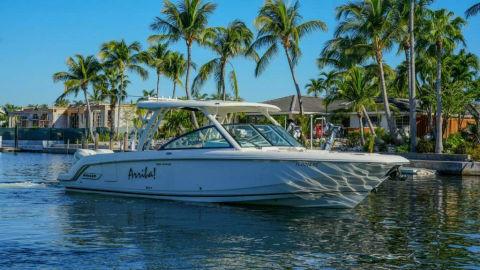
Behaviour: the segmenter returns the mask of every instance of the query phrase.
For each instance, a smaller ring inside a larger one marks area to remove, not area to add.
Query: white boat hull
[[[261,155],[246,157],[219,156],[215,157],[204,155],[189,157],[178,155],[162,156],[166,153],[157,152],[157,158],[139,159],[132,153],[126,153],[113,160],[105,157],[120,154],[104,155],[103,159],[77,166],[72,174],[64,176],[60,181],[69,191],[90,192],[128,196],[144,197],[173,200],[199,202],[240,203],[310,207],[352,208],[364,199],[370,191],[382,183],[388,176],[388,172],[398,167],[401,162],[355,162],[344,160],[333,161],[315,160],[309,158],[288,160],[265,158]]]

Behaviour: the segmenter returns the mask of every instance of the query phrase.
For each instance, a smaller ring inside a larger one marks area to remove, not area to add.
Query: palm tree
[[[325,90],[325,86],[323,78],[320,78],[316,79],[310,79],[310,82],[305,85],[305,87],[307,91],[308,94],[313,94],[314,97],[319,97],[320,94]]]
[[[68,107],[70,103],[71,102],[67,99],[63,98],[61,99],[59,99],[55,100],[54,106],[63,107]]]
[[[472,16],[475,16],[480,10],[480,3],[478,3],[473,5],[465,11],[466,18],[468,18]]]
[[[410,152],[416,152],[416,109],[417,105],[416,94],[416,82],[415,59],[415,38],[414,31],[415,17],[422,18],[425,16],[424,7],[432,1],[430,0],[403,0],[398,2],[397,0],[395,10],[398,11],[395,21],[398,26],[395,39],[399,45],[399,51],[403,49],[406,58],[408,70],[407,76],[409,104],[409,115],[410,137]]]
[[[76,96],[81,90],[83,93],[85,102],[87,106],[87,124],[91,138],[94,140],[93,130],[91,118],[91,111],[89,99],[88,88],[89,86],[94,84],[98,79],[101,66],[94,56],[89,56],[85,57],[78,54],[73,57],[69,57],[66,62],[68,71],[56,72],[53,76],[53,81],[58,82],[60,81],[64,83],[64,92],[59,96],[59,100],[63,99],[68,95],[74,94]]]
[[[465,108],[475,100],[476,93],[478,90],[475,85],[479,67],[478,57],[474,54],[465,52],[465,49],[461,49],[457,54],[453,54],[445,55],[442,61],[442,111],[447,126],[444,129],[448,130],[449,120],[452,115],[463,115],[465,111]]]
[[[165,74],[172,80],[173,84],[173,88],[172,97],[175,98],[176,96],[176,88],[177,84],[182,85],[182,83],[180,79],[180,77],[184,75],[186,70],[187,64],[184,58],[183,54],[176,52],[171,52],[167,55],[166,60],[167,58],[165,65]]]
[[[167,56],[169,52],[167,44],[162,43],[158,42],[154,45],[153,45],[146,50],[144,54],[145,58],[145,61],[149,66],[155,70],[157,76],[156,87],[156,97],[159,97],[159,89],[160,77],[162,73],[165,74],[165,65]]]
[[[127,44],[123,39],[119,41],[112,40],[101,45],[100,58],[103,60],[105,67],[118,69],[120,80],[117,102],[118,106],[117,115],[118,120],[120,120],[121,110],[121,101],[126,98],[126,72],[129,71],[136,73],[144,80],[148,78],[148,73],[140,64],[144,61],[141,51],[141,46],[139,42],[134,42]],[[119,123],[117,123],[116,132],[118,135]]]
[[[197,76],[194,80],[192,88],[196,93],[206,80],[213,74],[217,85],[217,93],[221,96],[223,100],[226,100],[225,74],[227,65],[230,65],[231,69],[229,76],[232,89],[236,96],[238,96],[238,85],[235,70],[230,60],[235,57],[241,55],[246,55],[248,49],[253,38],[253,34],[246,26],[243,22],[236,20],[229,24],[226,28],[220,27],[214,29],[214,34],[210,39],[206,41],[206,45],[212,49],[215,53],[216,57],[209,61],[201,67]]]
[[[138,98],[137,102],[138,101],[143,101],[147,100],[151,97],[157,97],[156,94],[156,93],[155,89],[149,90],[144,90],[146,89],[142,90],[142,97]]]
[[[397,138],[397,130],[390,108],[386,86],[384,64],[383,53],[392,47],[395,35],[399,26],[394,24],[394,10],[392,7],[392,1],[388,0],[364,0],[366,1],[353,2],[342,5],[337,8],[337,19],[343,18],[336,29],[335,38],[342,38],[351,42],[351,50],[364,52],[364,57],[374,57],[378,68],[379,83],[381,91],[385,113],[390,133],[395,138]]]
[[[110,133],[112,139],[115,134],[116,121],[114,115],[119,98],[123,101],[126,94],[125,90],[120,91],[120,84],[122,77],[117,68],[113,67],[109,67],[102,65],[103,74],[100,76],[100,80],[93,86],[99,90],[105,98],[108,98],[110,106],[110,113],[109,117],[110,127]],[[122,83],[125,85],[125,81]]]
[[[255,24],[258,29],[258,34],[257,38],[252,45],[252,49],[259,49],[263,47],[268,47],[263,56],[258,59],[254,74],[258,76],[263,72],[271,59],[277,53],[279,45],[283,47],[289,66],[292,78],[296,91],[301,114],[303,114],[303,107],[300,88],[296,78],[294,68],[301,54],[299,43],[300,39],[309,33],[317,30],[326,31],[327,27],[325,23],[319,20],[313,20],[300,23],[302,17],[299,12],[299,2],[295,1],[293,5],[288,6],[283,0],[266,0],[265,4],[261,7],[255,20]]]
[[[183,40],[187,48],[187,64],[185,80],[185,89],[187,98],[191,100],[191,94],[189,90],[189,84],[190,68],[192,64],[191,53],[191,48],[194,42],[202,44],[206,36],[212,31],[207,27],[208,23],[208,16],[215,10],[216,5],[210,2],[202,3],[202,0],[183,0],[176,5],[168,0],[164,0],[164,6],[161,12],[164,17],[156,17],[154,21],[151,25],[151,29],[162,33],[158,35],[149,36],[149,40],[160,40],[164,39],[174,41]],[[191,117],[195,127],[198,127],[198,123],[193,111]]]
[[[370,132],[374,137],[376,134],[373,125],[367,112],[367,108],[374,108],[376,104],[375,100],[379,93],[378,87],[375,81],[369,76],[367,71],[362,67],[355,66],[344,73],[338,92],[337,98],[348,102],[350,108],[358,114],[362,141],[363,145],[365,142],[363,131],[363,117],[366,117]]]
[[[327,72],[322,72],[320,73],[320,77],[324,82],[324,86],[325,96],[324,100],[325,108],[325,112],[328,113],[328,107],[334,100],[334,95],[335,97],[337,90],[338,92],[339,77],[340,73],[334,70],[331,70]]]
[[[454,14],[455,13],[442,9],[435,11],[428,11],[426,19],[425,26],[422,30],[425,34],[424,40],[419,40],[419,46],[423,47],[436,56],[436,84],[435,88],[436,96],[436,131],[435,135],[436,140],[435,147],[435,152],[440,154],[443,150],[442,135],[442,96],[441,92],[442,84],[442,60],[446,53],[452,52],[457,43],[465,44],[461,29],[466,22],[460,17],[453,18]]]

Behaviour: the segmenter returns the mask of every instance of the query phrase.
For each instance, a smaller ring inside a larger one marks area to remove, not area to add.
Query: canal
[[[201,269],[205,268],[224,269],[256,268],[279,269],[287,268],[304,269],[328,268],[333,269],[394,269],[480,269],[480,178],[440,177],[426,179],[388,180],[357,207],[349,210],[299,209],[291,208],[249,207],[213,204],[200,204],[96,195],[66,193],[55,183],[56,175],[67,170],[72,160],[71,156],[61,155],[21,153],[0,153],[0,269]]]

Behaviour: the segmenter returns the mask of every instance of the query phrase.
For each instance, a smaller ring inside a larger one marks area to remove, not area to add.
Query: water
[[[279,268],[308,269],[328,268],[333,269],[480,269],[480,179],[452,177],[423,180],[387,181],[356,208],[351,210],[336,210],[246,207],[211,204],[196,204],[82,194],[66,194],[54,182],[58,173],[67,170],[72,157],[63,155],[33,154],[0,154],[0,268],[9,269],[201,269]]]

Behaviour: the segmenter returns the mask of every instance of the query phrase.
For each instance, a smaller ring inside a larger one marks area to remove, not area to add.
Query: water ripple
[[[67,194],[55,184],[56,176],[67,169],[71,161],[63,155],[23,154],[0,154],[0,268],[13,269],[243,269],[316,269],[320,268],[337,269],[478,269],[480,265],[480,179],[445,177],[422,180],[386,181],[354,210],[328,210],[261,207],[246,207],[212,204],[185,203],[83,194]]]

